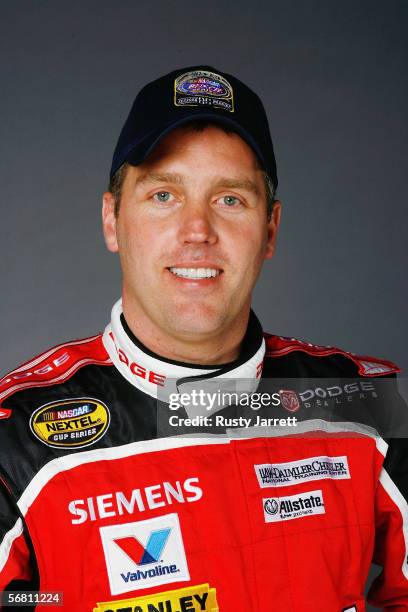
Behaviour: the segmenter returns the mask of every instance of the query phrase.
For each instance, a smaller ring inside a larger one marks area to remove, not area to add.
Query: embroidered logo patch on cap
[[[212,72],[201,70],[184,73],[175,79],[174,86],[174,104],[177,106],[203,106],[219,108],[230,112],[234,112],[233,90],[231,85],[224,77]]]

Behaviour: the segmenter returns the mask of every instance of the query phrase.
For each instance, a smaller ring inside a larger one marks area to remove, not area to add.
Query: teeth
[[[178,268],[172,267],[168,269],[177,276],[185,278],[198,279],[209,278],[218,276],[220,274],[220,270],[209,268]]]

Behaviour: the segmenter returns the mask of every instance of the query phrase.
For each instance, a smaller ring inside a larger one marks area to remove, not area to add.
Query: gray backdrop
[[[147,81],[171,69],[202,62],[236,74],[258,91],[266,105],[275,144],[284,212],[277,254],[266,266],[255,296],[255,307],[267,330],[391,359],[406,367],[406,275],[408,260],[405,233],[407,222],[407,77],[408,1],[321,0],[182,3],[170,1],[34,1],[2,3],[1,68],[1,278],[2,282],[1,307],[2,335],[0,369],[2,373],[58,342],[95,333],[104,327],[112,303],[120,294],[118,259],[104,250],[100,220],[100,195],[106,186],[112,152],[121,127],[137,90]]]
[[[265,269],[255,295],[255,308],[268,331],[396,360],[403,368],[408,365],[406,349],[407,193],[407,33],[408,1],[378,0],[218,1],[199,2],[90,0],[62,2],[36,1],[1,3],[1,168],[1,309],[2,335],[0,369],[2,373],[60,341],[93,334],[105,326],[110,308],[121,292],[118,259],[104,250],[100,220],[100,195],[106,186],[109,166],[115,142],[136,92],[147,81],[175,68],[204,62],[236,75],[255,88],[266,104],[275,145],[284,213],[277,254]]]

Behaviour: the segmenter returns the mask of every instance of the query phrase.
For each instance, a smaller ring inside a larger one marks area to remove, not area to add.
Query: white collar
[[[200,381],[210,380],[219,383],[220,379],[238,382],[242,379],[248,391],[248,385],[251,392],[256,391],[262,371],[262,367],[265,351],[265,342],[261,332],[254,341],[255,347],[252,354],[246,356],[244,361],[241,359],[231,364],[208,368],[168,361],[143,348],[141,344],[133,341],[126,331],[121,321],[122,307],[122,301],[118,300],[112,309],[111,323],[107,325],[103,335],[103,343],[114,365],[124,377],[128,381],[137,388],[155,398],[164,399],[171,393],[187,392],[193,383],[190,377],[200,377]]]

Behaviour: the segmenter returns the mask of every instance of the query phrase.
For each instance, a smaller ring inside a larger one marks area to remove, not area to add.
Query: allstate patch
[[[86,398],[76,398],[48,403],[37,409],[32,415],[30,421],[30,427],[35,437],[45,444],[55,448],[76,448],[88,446],[100,439],[107,431],[110,421],[110,414],[106,405],[98,399]]]
[[[279,522],[296,519],[308,516],[324,514],[326,513],[323,497],[322,490],[315,490],[289,496],[273,497],[263,499],[264,518],[266,523]]]
[[[174,86],[174,104],[177,106],[207,106],[218,108],[230,112],[234,112],[233,90],[231,84],[222,76],[212,72],[201,70],[195,70],[181,75],[175,79]]]

